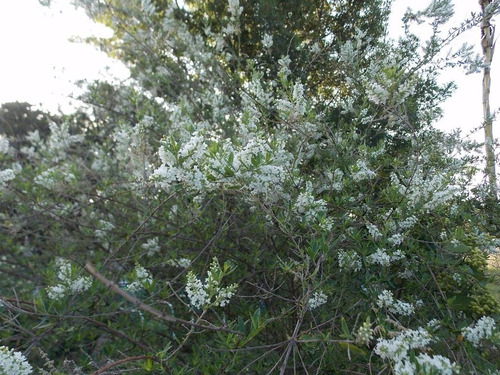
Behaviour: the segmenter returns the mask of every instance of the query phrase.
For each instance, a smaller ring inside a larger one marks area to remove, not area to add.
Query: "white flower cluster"
[[[142,290],[153,283],[153,278],[150,272],[147,269],[137,264],[134,270],[134,274],[135,278],[131,283],[126,286],[127,290],[133,293],[137,292]]]
[[[362,266],[361,259],[359,255],[353,250],[348,251],[348,252],[341,250],[338,253],[338,259],[339,267],[343,270],[352,270],[356,272],[360,271]]]
[[[201,281],[190,271],[187,276],[186,292],[190,301],[191,305],[196,308],[200,308],[204,307],[209,303],[210,299],[205,287]]]
[[[84,138],[83,134],[76,134],[74,135],[70,134],[70,123],[63,123],[59,125],[54,122],[49,124],[50,130],[50,135],[46,142],[45,149],[47,151],[51,154],[52,160],[56,162],[63,160],[67,157],[66,151],[72,146],[77,143],[81,143]]]
[[[318,217],[318,215],[326,213],[326,202],[322,199],[315,199],[312,193],[313,188],[311,183],[309,180],[306,185],[305,191],[300,193],[295,202],[293,209],[299,218],[303,217],[307,222],[314,222]]]
[[[154,238],[150,238],[146,243],[142,244],[141,248],[146,251],[148,256],[151,256],[159,252],[160,251],[160,247],[158,244],[158,238],[156,237]]]
[[[7,154],[9,150],[9,142],[7,138],[5,136],[1,135],[0,136],[0,154]]]
[[[284,141],[269,139],[269,135],[259,134],[241,144],[235,144],[229,139],[221,139],[217,141],[211,141],[203,131],[196,131],[182,141],[168,140],[160,147],[159,155],[163,165],[156,169],[152,177],[161,188],[170,189],[172,185],[181,183],[188,190],[193,192],[210,191],[226,187],[233,189],[238,188],[247,190],[253,195],[262,195],[270,201],[281,197],[286,173],[293,161],[291,156],[286,150],[286,145]]]
[[[333,173],[329,171],[329,172],[326,173],[326,177],[331,181],[331,188],[336,191],[341,191],[343,188],[343,181],[344,173],[338,168],[333,171]]]
[[[313,296],[309,299],[308,303],[308,307],[312,310],[326,303],[327,301],[327,295],[322,291],[318,291],[320,292],[314,292]]]
[[[368,97],[373,103],[378,104],[385,104],[388,100],[390,96],[390,94],[387,89],[383,87],[383,86],[376,82],[373,82],[368,85],[367,84],[366,90]]]
[[[34,182],[39,185],[43,187],[48,189],[52,189],[57,188],[61,183],[65,182],[70,184],[74,182],[76,178],[74,174],[70,170],[70,169],[67,165],[63,165],[60,167],[52,167],[44,171],[39,175],[35,177]]]
[[[407,330],[392,339],[387,339],[379,338],[374,352],[382,358],[392,360],[398,362],[403,361],[408,355],[408,351],[412,349],[420,349],[425,347],[433,341],[429,332],[420,326],[417,330]]]
[[[365,180],[372,179],[376,177],[376,173],[369,168],[366,161],[364,160],[359,160],[356,162],[356,166],[353,170],[352,179],[353,177],[354,181],[359,182]]]
[[[391,255],[387,253],[387,250],[383,248],[378,248],[376,252],[372,254],[367,257],[367,262],[371,264],[378,264],[385,267],[389,266],[393,262],[404,258],[404,255],[401,250],[394,251]]]
[[[403,243],[404,239],[403,235],[399,233],[396,233],[386,240],[393,246],[397,246]]]
[[[475,347],[479,346],[481,340],[491,338],[494,332],[496,327],[496,323],[491,317],[487,317],[483,316],[482,318],[478,320],[476,324],[472,327],[467,327],[462,331],[464,338],[472,343]]]
[[[390,312],[401,315],[405,316],[409,316],[413,314],[415,308],[412,304],[395,299],[392,292],[388,290],[384,290],[378,295],[377,304],[380,308],[387,308]]]
[[[0,375],[30,375],[33,371],[32,366],[28,362],[25,356],[21,353],[9,348],[5,346],[0,346]]]
[[[460,191],[457,186],[451,184],[447,177],[440,173],[433,173],[424,171],[419,168],[404,183],[393,173],[391,177],[392,184],[399,190],[400,194],[404,195],[408,200],[408,208],[414,208],[418,206],[422,206],[421,210],[427,213],[450,200]]]
[[[273,43],[273,37],[270,35],[266,33],[263,37],[261,42],[263,47],[263,48],[268,49],[272,47]]]
[[[356,338],[356,342],[361,344],[368,345],[373,338],[373,331],[371,327],[371,323],[369,317],[358,329],[355,336]]]
[[[187,258],[181,257],[183,258],[171,259],[170,259],[165,262],[169,265],[173,267],[184,268],[189,268],[191,265],[191,260]]]
[[[411,362],[407,359],[396,361],[394,365],[394,375],[410,375],[429,374],[452,375],[455,373],[459,373],[460,367],[453,363],[447,358],[440,355],[431,356],[422,352],[414,358],[418,364],[418,371],[416,364]]]
[[[109,237],[109,232],[113,230],[116,227],[112,223],[105,220],[99,220],[99,229],[96,229],[94,233],[95,237],[100,239],[103,240]]]
[[[220,284],[224,276],[224,272],[221,268],[216,258],[213,259],[204,284],[190,271],[187,276],[186,292],[192,306],[196,308],[206,308],[212,306],[218,306],[223,307],[227,305],[237,289],[237,284],[233,284],[226,287],[221,287]],[[226,270],[226,265],[223,266]]]
[[[12,180],[15,178],[15,174],[13,170],[11,169],[5,169],[7,170],[0,171],[0,189],[3,189],[8,181]]]
[[[76,294],[81,293],[87,290],[91,287],[92,283],[92,278],[83,276],[78,277],[74,277],[71,265],[67,260],[60,258],[56,259],[56,264],[59,269],[58,274],[58,278],[61,282],[59,284],[47,288],[47,296],[51,299],[56,300],[60,299],[69,294]]]
[[[382,237],[382,234],[377,226],[371,223],[367,223],[366,226],[367,229],[371,237],[375,240],[376,240]]]

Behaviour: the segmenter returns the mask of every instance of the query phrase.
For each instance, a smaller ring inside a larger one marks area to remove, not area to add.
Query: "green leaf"
[[[246,331],[245,324],[244,320],[239,316],[238,317],[238,331],[242,333],[243,334],[245,334]]]
[[[152,371],[153,367],[153,363],[152,359],[148,358],[145,362],[142,367],[147,371],[149,372]]]
[[[340,335],[342,338],[354,340],[354,338],[350,333],[350,331],[347,325],[346,321],[342,316],[341,321],[341,327],[343,334]]]
[[[470,246],[469,246],[462,244],[449,244],[444,247],[444,250],[449,252],[456,253],[466,253],[470,252],[471,249]]]
[[[456,310],[462,310],[460,311],[466,310],[469,306],[473,299],[464,294],[457,294],[447,300],[448,306],[453,309]]]

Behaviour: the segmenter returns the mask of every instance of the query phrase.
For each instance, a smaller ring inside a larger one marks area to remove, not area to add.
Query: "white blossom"
[[[415,309],[412,304],[395,299],[392,292],[388,290],[383,290],[378,296],[377,301],[377,305],[381,308],[387,308],[390,312],[401,315],[406,316],[412,315]]]
[[[9,348],[5,346],[0,346],[0,374],[5,375],[28,375],[33,372],[33,368],[28,362],[25,356],[21,353]]]
[[[167,260],[166,263],[171,266],[175,267],[184,268],[189,268],[191,265],[191,260],[187,258],[185,258],[181,257],[183,258],[171,259]]]
[[[326,303],[327,301],[327,295],[322,291],[316,291],[310,299],[309,298],[308,305],[311,310],[312,310]]]
[[[401,333],[397,336],[391,339],[386,339],[380,338],[374,350],[375,353],[384,359],[396,360],[397,361],[406,357],[410,349],[424,348],[433,341],[431,336],[428,331],[421,327],[416,330],[407,330]]]
[[[5,169],[7,170],[0,171],[0,189],[3,189],[8,181],[10,181],[14,179],[15,178],[15,174],[13,170],[11,169]]]
[[[151,238],[145,243],[140,247],[146,251],[148,256],[151,256],[159,252],[160,251],[160,247],[158,243],[158,239],[156,236],[155,238]]]
[[[273,37],[269,34],[265,33],[263,37],[261,42],[263,47],[266,49],[268,49],[272,47],[273,43]]]
[[[1,135],[0,136],[0,154],[7,154],[9,150],[9,140],[5,137]]]
[[[473,327],[468,327],[463,330],[462,333],[465,339],[471,342],[475,347],[479,346],[481,340],[485,339],[489,339],[493,334],[496,328],[496,324],[494,320],[490,317],[485,316],[480,319],[477,322]]]
[[[150,272],[147,269],[137,264],[134,270],[135,278],[131,283],[127,285],[127,290],[134,293],[139,291],[145,288],[153,283],[153,278]]]
[[[198,279],[196,277],[192,272],[189,272],[187,276],[186,292],[192,306],[196,308],[201,308],[205,306],[209,301],[209,296],[204,287],[203,283]]]
[[[57,276],[60,281],[60,283],[47,288],[47,296],[51,299],[58,300],[66,296],[66,295],[77,294],[87,291],[92,285],[92,278],[87,276],[75,277],[73,270],[69,261],[61,258],[56,259],[56,264],[58,267],[58,271]]]

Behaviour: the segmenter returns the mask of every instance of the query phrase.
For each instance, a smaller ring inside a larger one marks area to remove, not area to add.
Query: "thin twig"
[[[109,364],[94,372],[90,375],[99,375],[103,373],[112,368],[128,362],[141,360],[146,359],[151,359],[156,361],[158,360],[153,357],[145,355],[141,355],[143,356],[138,356],[128,357],[114,362]]]

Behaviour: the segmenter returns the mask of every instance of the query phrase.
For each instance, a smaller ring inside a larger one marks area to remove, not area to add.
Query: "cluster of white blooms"
[[[109,235],[109,232],[113,230],[116,227],[111,222],[104,220],[99,220],[99,229],[96,229],[94,232],[95,237],[98,238],[102,240],[106,239]]]
[[[268,49],[272,47],[273,43],[273,37],[269,34],[265,33],[263,37],[261,42],[263,47],[266,49]]]
[[[418,221],[418,219],[414,216],[412,215],[403,220],[399,222],[399,226],[402,230],[406,230],[412,228]]]
[[[401,250],[395,250],[392,254],[388,254],[386,249],[382,248],[378,248],[376,252],[372,254],[367,257],[367,262],[371,264],[378,264],[385,267],[389,266],[393,262],[404,258],[404,255]]]
[[[404,239],[403,235],[398,233],[396,233],[387,239],[388,242],[393,246],[397,246],[403,243]]]
[[[367,229],[371,237],[376,240],[382,237],[382,234],[379,229],[376,225],[371,223],[367,223],[366,226]]]
[[[408,208],[414,208],[421,205],[424,212],[428,212],[445,203],[454,197],[460,190],[455,186],[449,182],[446,176],[440,173],[434,173],[426,172],[419,168],[405,182],[401,182],[394,172],[391,176],[392,183],[399,191],[403,195],[408,199]]]
[[[312,193],[312,184],[309,180],[306,185],[305,191],[300,193],[296,200],[293,209],[299,218],[303,217],[306,221],[310,222],[314,222],[318,217],[318,215],[326,213],[326,202],[322,199],[315,199]]]
[[[426,329],[420,327],[416,330],[407,330],[392,339],[387,339],[379,338],[374,351],[375,353],[384,359],[393,360],[397,362],[401,361],[408,355],[408,351],[412,349],[420,349],[425,347],[433,341],[433,340],[430,334]]]
[[[415,309],[415,308],[412,304],[395,299],[392,292],[388,290],[383,290],[378,296],[377,301],[377,305],[381,308],[387,308],[390,312],[401,315],[406,316],[412,315]]]
[[[326,303],[327,301],[327,295],[322,291],[317,292],[316,290],[313,295],[308,301],[308,307],[312,310]]]
[[[459,285],[461,284],[462,280],[462,276],[458,273],[453,273],[452,275],[452,279]]]
[[[137,292],[142,290],[153,283],[153,278],[150,272],[146,269],[140,265],[136,265],[133,273],[135,277],[131,283],[127,285],[127,290],[133,293]]]
[[[478,320],[476,324],[472,327],[465,328],[462,332],[465,339],[469,341],[475,346],[479,346],[481,340],[491,338],[494,333],[496,328],[496,324],[494,320],[490,317],[483,316],[482,318]]]
[[[53,189],[59,186],[64,182],[70,184],[74,182],[76,178],[67,165],[63,165],[59,167],[52,167],[44,171],[39,175],[35,177],[34,181],[35,183],[48,189]]]
[[[226,287],[221,287],[220,284],[224,276],[224,272],[221,268],[216,258],[213,259],[204,284],[190,271],[187,276],[186,292],[192,306],[196,308],[205,308],[211,306],[218,306],[223,307],[227,305],[232,297],[235,293],[237,288],[237,284],[232,284]],[[226,270],[226,265],[223,266]]]
[[[304,96],[304,89],[303,85],[299,83],[295,83],[292,94],[292,98],[286,98],[276,99],[275,102],[276,109],[280,112],[281,117],[287,118],[289,122],[293,122],[298,120],[305,114],[306,110],[306,100]],[[305,127],[300,129],[300,131],[307,130],[315,130],[311,124],[300,124]],[[311,129],[307,129],[307,127],[311,127]]]
[[[335,169],[333,173],[329,171],[326,174],[326,176],[331,183],[331,188],[336,191],[341,191],[343,188],[343,181],[344,173],[339,168]]]
[[[230,0],[228,1],[229,7],[228,9],[230,13],[230,22],[223,29],[223,33],[229,35],[235,34],[239,34],[239,26],[238,22],[237,22],[243,11],[243,7],[240,6],[239,1],[240,0]]]
[[[378,104],[385,104],[388,100],[390,96],[390,94],[387,89],[378,83],[376,82],[370,82],[367,86],[366,88],[366,92],[368,96],[368,97],[373,103]]]
[[[21,353],[9,348],[5,346],[0,346],[0,375],[27,375],[31,374],[33,370],[31,365],[28,362],[25,356]]]
[[[369,317],[358,329],[355,335],[356,339],[356,342],[361,344],[368,345],[373,338],[373,331],[371,327],[371,323]]]
[[[353,250],[347,251],[348,252],[341,250],[338,253],[338,259],[339,267],[343,270],[352,270],[356,272],[360,271],[362,266],[361,259],[359,255]]]
[[[455,373],[459,373],[460,367],[453,363],[447,358],[440,355],[431,356],[424,353],[422,353],[414,357],[419,366],[417,371],[417,365],[406,358],[395,362],[394,367],[394,375],[408,375],[429,374],[452,375]]]
[[[369,168],[366,161],[364,160],[358,160],[355,167],[353,168],[352,173],[353,171],[352,177],[354,181],[358,182],[369,179],[372,179],[376,177],[376,173]]]
[[[12,180],[15,178],[15,174],[13,170],[11,169],[5,169],[7,170],[0,171],[0,189],[2,189],[5,187],[7,182]]]
[[[281,75],[286,79],[291,73],[289,66],[291,62],[291,59],[288,57],[290,56],[284,56],[278,60],[278,63],[280,67],[279,74]]]
[[[182,257],[180,258],[174,259],[170,259],[166,261],[167,264],[174,267],[183,268],[189,268],[191,265],[191,260],[187,258]]]
[[[58,278],[61,282],[59,284],[47,288],[47,296],[51,299],[56,300],[60,299],[69,294],[76,294],[81,293],[89,289],[92,284],[92,278],[83,276],[75,277],[70,262],[61,258],[57,258],[56,263],[59,269],[58,272]]]
[[[274,140],[263,134],[257,134],[246,142],[234,143],[229,139],[221,139],[215,142],[207,138],[202,131],[196,131],[184,141],[177,141],[170,139],[160,147],[159,154],[162,164],[154,173],[152,177],[161,188],[168,189],[175,184],[181,183],[187,190],[192,192],[209,191],[226,187],[245,189],[253,195],[262,195],[269,200],[275,200],[281,196],[286,173],[293,161],[291,154],[286,151],[286,145],[284,141]]]
[[[146,243],[142,244],[141,248],[146,251],[148,256],[151,256],[159,252],[160,251],[160,247],[158,243],[158,238],[156,237],[154,238],[150,238]]]
[[[49,124],[50,130],[50,135],[46,142],[45,149],[47,151],[51,154],[52,160],[56,162],[65,159],[67,155],[66,151],[70,149],[74,144],[82,142],[85,137],[81,134],[70,134],[70,123],[62,123],[59,125],[54,122]]]
[[[0,136],[0,154],[7,154],[9,150],[9,142],[7,138],[5,136],[1,135]]]
[[[190,271],[187,276],[186,292],[192,306],[196,308],[201,308],[205,306],[209,303],[210,298],[202,282]]]

